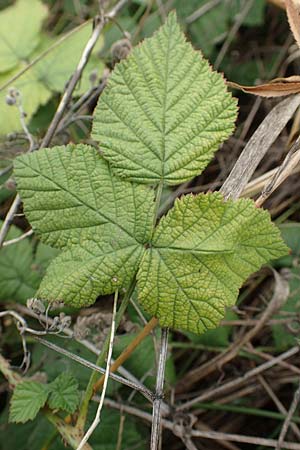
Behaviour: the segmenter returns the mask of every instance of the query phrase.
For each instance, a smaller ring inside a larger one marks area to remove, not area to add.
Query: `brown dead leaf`
[[[285,0],[268,0],[268,2],[273,4],[283,9],[285,9]]]
[[[240,90],[244,92],[263,97],[281,97],[290,95],[300,93],[300,76],[295,76],[284,78],[277,78],[272,80],[267,83],[255,86],[246,86],[236,83],[227,81],[227,84],[229,87]]]
[[[291,30],[297,43],[300,49],[300,0],[285,0],[287,15]]]

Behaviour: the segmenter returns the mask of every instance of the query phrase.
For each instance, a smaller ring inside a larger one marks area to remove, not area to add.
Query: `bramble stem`
[[[111,366],[110,372],[115,372],[131,355],[136,348],[151,332],[155,328],[158,323],[158,319],[153,317],[145,326],[141,331],[135,338],[124,350]],[[102,386],[104,382],[104,375],[94,384],[94,393],[96,393]]]
[[[162,328],[161,342],[157,374],[156,386],[155,399],[153,405],[152,423],[151,438],[150,450],[158,450],[159,448],[161,432],[161,404],[163,397],[164,378],[165,372],[165,368],[167,356],[168,336],[169,328]]]

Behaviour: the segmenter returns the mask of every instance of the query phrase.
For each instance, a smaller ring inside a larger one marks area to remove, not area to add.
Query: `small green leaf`
[[[41,26],[43,21],[47,15],[48,9],[40,0],[19,0],[13,5],[3,10],[0,14],[0,72],[6,72],[17,66],[20,62],[25,61],[32,51],[36,48],[39,43]]]
[[[51,409],[57,409],[65,411],[71,414],[75,412],[79,402],[79,396],[78,383],[76,379],[69,373],[62,373],[49,385],[50,395],[49,394],[48,404]]]
[[[151,247],[144,255],[138,275],[139,299],[147,311],[154,316],[158,317],[161,325],[201,333],[210,328],[214,328],[223,317],[225,307],[235,304],[239,289],[250,274],[257,270],[270,259],[278,257],[286,253],[287,249],[280,236],[279,230],[272,224],[268,213],[255,207],[252,200],[225,201],[220,193],[193,196],[189,195],[176,202],[174,208],[160,222],[154,234]]]
[[[127,288],[138,268],[138,264],[144,250],[144,244],[150,239],[153,213],[153,193],[150,189],[113,177],[110,169],[107,163],[94,148],[82,145],[75,146],[71,145],[65,147],[55,147],[19,157],[15,164],[15,173],[20,193],[25,204],[25,212],[33,227],[45,243],[64,250],[50,265],[37,295],[50,301],[59,300],[76,307],[93,303],[98,295],[113,293],[117,287]]]
[[[45,405],[48,397],[49,391],[47,386],[37,382],[29,381],[25,381],[18,384],[15,389],[12,396],[11,401],[10,410],[10,414],[9,418],[10,422],[19,422],[24,423],[29,420],[33,420],[36,416],[41,408]]]
[[[101,96],[95,114],[92,134],[94,139],[99,142],[105,158],[111,163],[115,171],[119,175],[141,183],[157,183],[162,180],[168,184],[177,184],[190,179],[202,172],[212,158],[218,147],[233,131],[236,114],[236,102],[226,90],[224,81],[221,75],[212,71],[207,61],[187,42],[177,23],[175,14],[171,13],[166,22],[153,37],[146,39],[141,45],[134,48],[128,58],[117,65],[110,78],[107,87]]]
[[[33,297],[38,287],[46,268],[50,261],[57,253],[57,251],[46,245],[39,243],[37,247],[35,256],[33,245],[29,239],[24,239],[18,243],[2,248],[0,254],[0,300],[7,301],[13,301],[24,302],[29,298]],[[10,230],[7,236],[6,240],[17,238],[22,235],[22,231],[15,226],[11,226]],[[0,220],[0,228],[2,223]]]

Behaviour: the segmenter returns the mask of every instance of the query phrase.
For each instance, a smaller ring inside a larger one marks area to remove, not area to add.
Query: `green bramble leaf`
[[[214,328],[224,316],[226,306],[231,306],[235,303],[239,289],[250,274],[258,270],[262,264],[287,252],[287,248],[281,239],[278,229],[272,224],[268,213],[255,207],[253,201],[246,199],[225,202],[221,194],[188,195],[176,202],[174,208],[161,221],[155,231],[151,248],[144,255],[138,274],[139,298],[145,309],[160,320],[161,325],[188,330],[200,334],[207,329]]]
[[[65,411],[70,414],[74,413],[79,403],[80,395],[79,397],[78,383],[76,379],[69,373],[62,373],[49,385],[50,395],[49,394],[48,404],[51,409],[57,409]]]
[[[90,305],[98,296],[128,289],[137,274],[138,299],[147,311],[157,317],[162,325],[199,333],[215,327],[224,314],[225,307],[233,304],[244,281],[263,264],[286,253],[287,249],[267,212],[257,209],[251,200],[225,201],[220,193],[183,197],[155,229],[157,207],[153,203],[154,192],[144,184],[162,181],[166,184],[173,184],[197,175],[210,160],[216,147],[231,132],[236,112],[235,102],[226,91],[222,78],[210,70],[208,65],[186,42],[176,23],[175,15],[171,14],[166,23],[155,36],[136,48],[126,61],[119,64],[111,77],[107,92],[101,96],[94,125],[94,137],[100,140],[104,153],[104,158],[94,148],[82,145],[46,149],[16,158],[15,175],[26,214],[33,228],[44,242],[62,250],[61,254],[51,263],[38,291],[38,297],[51,301],[58,300],[77,307]],[[142,183],[137,184],[123,177]]]
[[[47,400],[49,392],[47,385],[44,385],[40,383],[31,381],[25,381],[18,384],[14,390],[11,400],[10,409],[9,421],[11,422],[24,423],[35,418],[39,411],[45,404]]]
[[[94,119],[92,136],[99,143],[104,156],[112,165],[116,174],[136,182],[153,184],[162,181],[168,184],[177,184],[190,179],[202,172],[213,156],[219,145],[232,133],[236,116],[236,102],[227,91],[222,76],[212,71],[207,61],[187,42],[177,23],[175,13],[171,13],[166,22],[155,34],[133,50],[127,59],[118,64],[109,80],[108,85],[99,100]]]
[[[39,43],[40,37],[39,33],[43,21],[47,15],[48,9],[40,0],[18,0],[15,4],[1,11],[0,16],[0,72],[6,72],[17,66],[20,62],[25,61],[32,51],[36,48]]]
[[[15,174],[25,207],[25,212],[33,227],[45,243],[63,249],[62,253],[51,263],[37,295],[50,301],[59,300],[77,307],[93,303],[98,295],[113,293],[117,287],[127,288],[135,274],[144,249],[144,244],[149,241],[153,217],[153,194],[150,189],[114,177],[108,164],[94,148],[82,145],[65,147],[57,147],[22,156],[16,159]]]

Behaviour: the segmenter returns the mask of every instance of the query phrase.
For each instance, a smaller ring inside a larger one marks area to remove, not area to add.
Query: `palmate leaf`
[[[236,116],[236,102],[227,91],[221,75],[212,71],[207,61],[187,42],[177,23],[175,14],[171,13],[166,22],[153,37],[145,40],[142,45],[136,47],[127,59],[117,65],[99,102],[93,124],[93,138],[99,142],[105,158],[112,163],[115,172],[119,175],[141,183],[156,183],[162,180],[168,184],[177,184],[192,178],[204,169],[221,143],[232,133]]]
[[[251,200],[224,201],[221,194],[202,194],[196,197],[188,196],[176,202],[175,206],[155,229],[154,191],[142,184],[162,181],[166,184],[176,183],[199,173],[209,161],[218,143],[227,136],[232,128],[235,115],[235,103],[227,93],[221,77],[211,72],[207,64],[185,41],[176,23],[175,15],[171,14],[166,23],[153,38],[144,41],[125,62],[119,64],[111,78],[107,93],[102,95],[97,109],[93,137],[99,137],[104,153],[104,157],[94,148],[82,145],[46,149],[16,158],[15,171],[18,188],[24,203],[25,212],[33,228],[44,242],[61,249],[61,254],[50,264],[37,295],[49,301],[59,300],[75,306],[86,306],[94,302],[97,296],[113,293],[117,287],[122,291],[127,290],[137,274],[138,297],[145,309],[159,319],[161,324],[198,333],[215,326],[222,317],[226,306],[233,304],[245,279],[267,261],[285,254],[287,249],[267,212],[257,209]],[[143,183],[138,185],[125,177]]]
[[[195,197],[187,196],[180,200],[158,226],[151,240],[151,228],[153,221],[153,193],[146,186],[134,184],[113,176],[106,161],[91,146],[70,146],[43,150],[17,158],[15,171],[19,190],[25,205],[25,212],[33,227],[44,242],[63,249],[62,253],[51,263],[39,289],[38,296],[49,301],[60,300],[75,306],[85,306],[93,303],[98,295],[111,294],[117,287],[127,289],[138,269],[138,283],[139,299],[147,311],[158,317],[162,324],[199,333],[215,326],[224,314],[224,307],[233,304],[237,296],[239,287],[248,276],[271,258],[276,258],[287,252],[276,227],[271,223],[268,213],[256,208],[251,200],[223,201],[221,194],[208,194]]]

